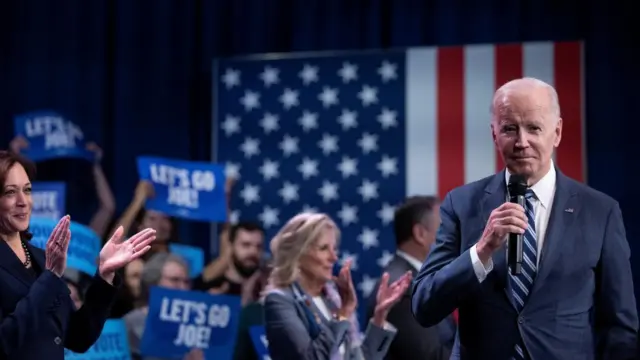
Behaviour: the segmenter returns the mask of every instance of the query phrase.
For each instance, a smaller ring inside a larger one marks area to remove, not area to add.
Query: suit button
[[[61,345],[62,341],[60,337],[55,337],[54,342],[57,345]]]
[[[524,318],[520,316],[519,318],[518,316],[518,322],[519,324],[523,324],[525,320],[524,319]]]

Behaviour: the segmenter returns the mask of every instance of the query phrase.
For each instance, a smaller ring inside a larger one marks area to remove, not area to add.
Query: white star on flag
[[[299,152],[298,139],[287,134],[285,134],[282,140],[279,145],[280,149],[281,149],[284,156],[288,157],[295,153]]]
[[[386,108],[383,108],[381,113],[378,115],[377,119],[380,123],[384,130],[385,129],[386,129],[393,126],[397,126],[397,113]]]
[[[318,146],[321,148],[324,155],[328,155],[334,152],[338,152],[338,139],[336,136],[325,133],[320,141],[319,140]]]
[[[259,170],[263,177],[264,181],[266,181],[270,180],[279,176],[279,172],[278,163],[269,159],[265,159],[262,165]]]
[[[229,115],[227,115],[221,126],[222,129],[227,137],[240,132],[240,119],[237,117]]]
[[[261,120],[260,125],[263,129],[266,134],[268,134],[279,129],[279,122],[278,124],[279,119],[278,116],[270,113],[265,113],[263,118]]]
[[[298,91],[290,90],[292,89],[286,88],[280,98],[280,100],[286,110],[288,110],[295,106],[297,106],[299,103],[298,97],[299,95]]]
[[[260,107],[260,94],[249,90],[248,89],[240,100],[240,102],[244,107],[245,111],[247,111],[247,112]]]
[[[341,161],[337,166],[338,169],[342,175],[343,178],[348,178],[349,176],[353,176],[357,175],[357,165],[358,163],[356,158],[352,158],[344,156]]]
[[[242,151],[244,154],[245,158],[250,158],[253,156],[257,155],[261,152],[260,151],[259,147],[260,143],[258,139],[247,137],[241,145],[240,147]]]
[[[346,226],[357,222],[358,220],[357,213],[357,209],[355,206],[351,206],[347,204],[343,204],[343,205],[338,215],[342,222],[342,225]]]
[[[278,83],[279,81],[279,73],[278,69],[273,68],[269,66],[266,66],[260,76],[260,77],[263,82],[265,87],[269,87],[270,86]]]
[[[318,96],[319,99],[322,103],[325,108],[338,104],[338,90],[334,88],[326,87],[324,87],[322,91]]]
[[[357,127],[357,114],[355,111],[351,111],[347,109],[344,109],[339,117],[338,116],[338,121],[342,127],[342,129],[346,131],[347,130]]]
[[[378,148],[378,136],[374,134],[372,134],[365,132],[362,136],[358,141],[358,144],[361,148],[363,153],[366,154],[377,150]]]
[[[373,247],[377,247],[379,244],[378,235],[379,231],[365,227],[360,234],[357,239],[362,244],[363,250],[367,250]]]
[[[318,68],[307,64],[305,64],[303,69],[300,71],[299,76],[302,80],[304,85],[308,85],[313,82],[317,82],[318,80]]]
[[[387,82],[394,79],[397,79],[397,66],[387,61],[384,61],[378,70],[378,72],[381,77],[383,82]]]
[[[362,102],[363,106],[365,106],[365,107],[378,102],[377,93],[377,89],[369,86],[368,85],[364,85],[361,91],[358,95],[358,96]]]
[[[344,83],[348,83],[353,80],[357,80],[357,66],[348,62],[345,62],[342,67],[338,72],[339,75]]]
[[[377,281],[377,278],[373,278],[366,274],[362,277],[362,280],[358,283],[357,287],[365,298],[369,297],[374,289]]]
[[[229,68],[230,69],[227,69],[222,77],[222,81],[225,85],[226,88],[229,89],[240,85],[240,72],[237,70]]]

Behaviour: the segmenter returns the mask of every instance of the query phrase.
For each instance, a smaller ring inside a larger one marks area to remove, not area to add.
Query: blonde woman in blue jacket
[[[386,322],[387,313],[407,289],[411,281],[412,274],[408,273],[389,286],[387,274],[383,274],[377,297],[377,303],[364,335],[360,333],[355,314],[357,307],[357,299],[350,272],[350,260],[345,263],[338,276],[334,277],[332,271],[338,259],[337,250],[340,234],[336,224],[326,214],[312,213],[301,213],[288,221],[270,243],[273,259],[273,268],[265,298],[265,323],[270,355],[273,360],[382,360],[396,332],[395,328]]]

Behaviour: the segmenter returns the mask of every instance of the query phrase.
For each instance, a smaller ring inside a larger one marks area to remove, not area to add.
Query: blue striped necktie
[[[534,206],[535,195],[532,190],[528,189],[525,196],[526,200],[526,205],[525,210],[528,222],[528,227],[524,235],[523,242],[523,260],[520,274],[514,275],[509,275],[511,284],[512,294],[514,304],[518,312],[521,311],[532,287],[537,271],[537,249]],[[520,342],[516,344],[515,349],[514,360],[523,360],[529,358],[526,352],[521,338]]]

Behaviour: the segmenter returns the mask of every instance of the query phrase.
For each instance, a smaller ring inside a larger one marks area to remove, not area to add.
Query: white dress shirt
[[[534,205],[535,222],[537,239],[536,240],[538,257],[536,255],[537,265],[539,264],[540,256],[546,232],[556,187],[556,173],[554,165],[552,160],[550,169],[546,175],[530,188],[534,193],[536,198],[531,200]],[[470,255],[473,268],[479,282],[482,282],[493,269],[493,262],[490,257],[486,265],[482,263],[477,254],[476,245],[473,245],[470,250]],[[508,170],[505,173],[505,180],[507,185],[511,175]]]

